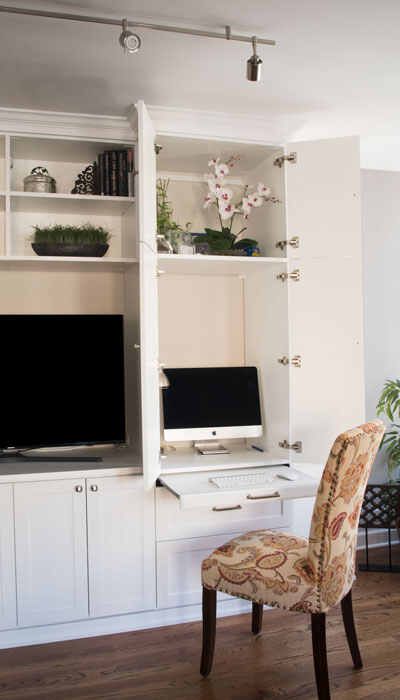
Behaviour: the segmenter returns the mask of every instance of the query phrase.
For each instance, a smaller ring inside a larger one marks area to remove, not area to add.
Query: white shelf
[[[135,197],[126,197],[95,195],[76,195],[64,193],[45,193],[14,191],[9,192],[11,204],[11,212],[48,212],[49,214],[75,212],[92,215],[96,214],[105,216],[110,215],[119,215],[124,214],[135,202]]]
[[[287,263],[288,259],[285,257],[240,256],[206,255],[183,255],[158,253],[158,260],[162,266],[170,272],[181,273],[201,273],[210,268],[214,269],[218,272],[230,271],[232,273],[239,272],[240,267],[247,270],[254,266],[259,267],[265,265],[277,265]]]
[[[137,258],[87,257],[42,256],[0,256],[0,269],[5,270],[14,270],[39,269],[43,270],[58,269],[80,269],[87,268],[98,271],[104,269],[108,271],[122,271],[128,267],[138,263]]]
[[[10,196],[14,197],[54,199],[64,199],[88,201],[115,202],[126,202],[130,203],[135,201],[135,197],[119,196],[94,195],[86,194],[55,193],[44,193],[36,192],[16,191],[15,190],[10,192]],[[5,194],[5,192],[0,192],[0,194]]]

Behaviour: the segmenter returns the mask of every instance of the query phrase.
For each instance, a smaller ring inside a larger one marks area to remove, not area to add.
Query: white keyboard
[[[271,484],[274,479],[273,476],[265,472],[258,472],[249,472],[245,474],[231,475],[212,477],[208,480],[219,488],[237,488],[257,486],[261,486]]]

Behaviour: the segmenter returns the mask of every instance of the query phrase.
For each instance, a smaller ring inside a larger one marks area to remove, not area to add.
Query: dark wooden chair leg
[[[253,602],[252,605],[252,632],[255,636],[260,633],[262,629],[263,613],[263,605]]]
[[[202,601],[203,623],[203,633],[202,652],[200,670],[201,675],[205,677],[211,672],[213,661],[215,643],[216,625],[216,591],[207,589],[203,587]]]
[[[355,669],[361,669],[363,665],[358,642],[354,619],[352,601],[352,591],[350,590],[348,594],[342,599],[341,603],[342,615],[347,639],[353,662]]]
[[[319,700],[330,700],[330,693],[328,669],[326,641],[326,618],[325,613],[313,613],[311,616],[312,638],[315,676]]]

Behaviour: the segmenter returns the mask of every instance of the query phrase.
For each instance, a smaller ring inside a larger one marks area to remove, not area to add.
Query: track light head
[[[252,38],[253,54],[247,61],[247,80],[252,82],[256,82],[260,81],[261,75],[261,67],[263,62],[261,58],[257,54],[257,48],[256,44],[258,39],[254,36]]]
[[[131,54],[135,53],[140,50],[141,44],[141,39],[138,35],[131,32],[128,28],[127,19],[122,19],[122,31],[119,37],[119,42],[124,51]]]

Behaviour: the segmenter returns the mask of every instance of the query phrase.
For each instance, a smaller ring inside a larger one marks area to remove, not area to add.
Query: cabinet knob
[[[75,490],[77,493],[81,493],[83,490],[83,486],[81,485],[77,485],[76,487],[75,485]]]
[[[98,485],[94,484],[93,484],[90,486],[90,490],[93,492],[97,492],[98,490]]]

